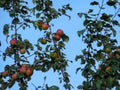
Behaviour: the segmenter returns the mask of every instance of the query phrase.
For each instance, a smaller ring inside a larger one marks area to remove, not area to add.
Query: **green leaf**
[[[99,5],[99,2],[95,1],[94,1],[89,4],[91,5]]]
[[[5,3],[7,1],[3,0],[0,0],[0,7],[2,7]]]
[[[112,6],[116,6],[114,5],[118,2],[114,0],[112,0],[114,1],[110,0],[107,2],[107,5]]]
[[[66,42],[70,41],[69,40],[69,37],[68,36],[64,34],[63,36],[62,34],[62,40]]]
[[[81,86],[80,84],[78,87],[77,85],[78,90],[82,90],[83,88],[82,84]]]
[[[50,87],[49,86],[48,90],[59,90],[59,87],[54,85]]]
[[[86,31],[85,30],[84,28],[83,30],[77,31],[78,36],[81,37],[81,35],[84,35],[82,34]]]
[[[114,25],[119,25],[120,26],[119,22],[117,20],[113,20],[112,23]]]
[[[83,13],[78,13],[78,16],[81,18],[83,15]]]
[[[3,34],[6,35],[9,33],[9,25],[7,24],[5,24],[3,28]]]
[[[39,18],[40,17],[40,13],[37,13],[36,16],[36,18]]]
[[[99,89],[101,87],[102,81],[101,80],[97,80],[95,84],[96,84],[97,89]]]
[[[116,86],[116,90],[120,90],[120,86]]]
[[[76,75],[77,73],[81,68],[82,67],[80,67],[76,69]]]
[[[19,23],[19,19],[18,18],[14,18],[12,22],[12,24],[16,24]]]
[[[89,9],[88,13],[92,13],[93,11],[93,9]]]

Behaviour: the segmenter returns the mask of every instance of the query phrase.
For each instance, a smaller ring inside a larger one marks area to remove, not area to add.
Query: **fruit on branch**
[[[64,34],[63,30],[59,29],[56,31],[56,33],[57,35],[62,36]]]
[[[10,44],[14,46],[15,45],[17,45],[17,40],[13,38],[13,39],[10,40]]]
[[[110,48],[106,48],[105,51],[107,53],[109,53],[113,50]]]
[[[45,39],[41,39],[41,43],[44,44],[48,43],[47,42],[47,40]]]
[[[27,68],[26,73],[27,76],[31,76],[33,73],[33,72],[32,68]]]
[[[106,67],[105,71],[108,72],[110,71],[111,67],[109,66],[107,67]]]
[[[57,34],[56,33],[53,37],[54,40],[59,41],[61,37]]]
[[[26,73],[26,67],[21,67],[20,69],[20,73],[26,74],[24,73]]]
[[[2,71],[2,76],[5,77],[9,74],[7,73],[9,72],[5,71],[3,73]]]
[[[20,53],[23,54],[25,54],[26,50],[24,49],[20,49]]]
[[[42,25],[42,29],[45,30],[46,30],[50,27],[49,26],[47,23],[43,23]]]
[[[17,79],[17,73],[14,73],[14,75],[13,73],[11,77],[12,79],[13,80]]]

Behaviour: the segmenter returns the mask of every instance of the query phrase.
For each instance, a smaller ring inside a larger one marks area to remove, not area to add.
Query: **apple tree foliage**
[[[10,65],[6,65],[4,68],[4,71],[0,71],[0,89],[4,90],[8,88],[12,88],[12,87],[17,81],[19,86],[19,90],[27,90],[28,85],[28,81],[32,80],[31,79],[32,74],[33,75],[35,71],[47,72],[52,68],[54,72],[58,72],[60,76],[60,82],[64,82],[64,88],[69,89],[71,88],[70,80],[69,79],[69,75],[66,70],[67,65],[69,60],[67,60],[64,52],[63,51],[65,48],[65,43],[69,41],[69,37],[64,33],[60,38],[60,40],[56,40],[56,39],[52,37],[57,33],[52,31],[53,24],[51,24],[51,21],[58,18],[63,15],[68,16],[66,17],[70,18],[70,16],[66,14],[69,9],[71,11],[72,9],[69,4],[65,5],[58,9],[53,8],[53,1],[51,0],[24,0],[0,0],[0,8],[7,12],[7,13],[11,19],[11,23],[6,23],[3,27],[3,34],[5,35],[6,39],[6,44],[8,45],[5,50],[6,51],[1,51],[1,56],[3,57],[3,61],[7,62],[7,58],[9,57],[15,62]],[[29,38],[24,39],[21,33],[19,33],[19,30],[27,30],[25,29],[30,28],[33,27],[41,32],[45,32],[38,39],[36,44],[31,43]],[[47,84],[44,86],[39,85],[36,89],[37,90],[38,88],[42,89],[51,90],[57,90],[60,88],[57,86],[49,86]],[[33,63],[30,63],[29,60],[30,57],[33,57]],[[47,28],[44,24],[44,29],[41,25],[45,23],[45,24],[49,26]],[[13,39],[15,40],[11,42],[14,44],[11,44],[10,40],[11,40]],[[32,6],[29,6],[29,3],[32,3]],[[28,71],[26,69],[30,68]],[[14,32],[15,33],[10,33],[10,32]],[[1,45],[3,45],[2,43],[1,41]],[[44,41],[41,40],[45,39],[44,40]]]
[[[11,19],[12,20],[10,24],[5,24],[3,28],[3,33],[6,37],[6,44],[8,41],[8,47],[6,47],[5,51],[0,51],[3,53],[0,53],[3,58],[3,61],[7,62],[7,58],[10,57],[14,62],[13,64],[4,66],[4,71],[0,71],[0,89],[4,89],[11,88],[17,81],[20,90],[26,90],[28,86],[28,82],[31,78],[35,71],[39,71],[46,72],[52,69],[60,75],[60,82],[64,82],[65,89],[71,90],[72,85],[70,84],[69,75],[66,70],[68,64],[68,60],[67,60],[63,51],[65,48],[65,44],[69,41],[69,37],[64,33],[59,39],[55,39],[54,36],[57,33],[52,31],[53,24],[51,24],[51,21],[58,18],[63,15],[64,15],[70,18],[70,16],[66,14],[68,10],[72,10],[69,4],[65,5],[58,9],[53,8],[53,1],[49,0],[32,0],[33,5],[31,8],[29,5],[30,1],[20,0],[0,0],[0,8],[6,11]],[[82,50],[82,54],[76,56],[76,61],[80,61],[80,67],[76,68],[76,73],[81,70],[82,76],[86,79],[82,84],[77,87],[80,90],[110,90],[114,88],[118,90],[120,89],[120,47],[116,38],[117,32],[120,25],[119,21],[120,13],[119,14],[120,8],[120,4],[119,0],[93,0],[90,4],[91,6],[86,13],[82,12],[78,13],[79,17],[84,19],[83,24],[85,28],[82,29],[77,32],[79,37],[81,37],[83,41],[86,45],[86,48]],[[30,28],[33,27],[41,32],[45,33],[39,37],[36,44],[31,43],[29,39],[24,39],[21,33],[18,33],[19,30],[26,30],[26,28]],[[41,86],[36,87],[36,90],[40,89],[53,90],[57,90],[60,88],[57,86],[50,86],[50,87],[46,84],[45,86]],[[18,40],[14,45],[9,42],[11,39]],[[33,57],[33,63],[29,63],[29,57]],[[44,23],[48,25],[48,29],[46,26],[42,27]],[[106,10],[111,10],[111,12],[106,12]],[[15,33],[10,34],[11,31]],[[112,12],[113,9],[116,12]],[[1,41],[0,45],[3,45]]]
[[[78,15],[80,18],[84,18],[83,24],[84,26],[85,27],[77,32],[79,37],[81,37],[83,42],[86,44],[86,48],[82,50],[82,54],[76,56],[76,61],[80,61],[81,67],[76,68],[76,72],[80,71],[82,72],[82,76],[84,76],[85,80],[82,84],[77,87],[80,90],[112,90],[113,88],[117,90],[120,90],[120,49],[120,45],[118,45],[118,41],[116,37],[117,33],[119,32],[120,24],[119,22],[120,18],[120,1],[118,0],[103,0],[97,1],[99,0],[94,0],[90,3],[91,9],[90,7],[86,13],[82,12],[78,13]]]

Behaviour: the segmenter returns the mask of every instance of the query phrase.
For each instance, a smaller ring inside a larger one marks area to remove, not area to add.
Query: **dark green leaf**
[[[113,20],[112,23],[114,25],[120,25],[118,21],[117,20]]]
[[[101,80],[97,80],[96,83],[95,83],[97,88],[99,89],[101,86],[102,81]]]
[[[63,36],[62,34],[62,40],[66,42],[70,41],[69,40],[69,37],[68,36],[64,34]]]
[[[19,19],[18,18],[14,18],[12,22],[12,24],[16,24],[19,23]]]
[[[76,69],[76,75],[77,73],[81,68],[82,67],[80,67]]]
[[[85,30],[84,28],[83,30],[77,31],[78,36],[81,37],[81,35],[84,35],[82,34],[86,31]]]
[[[40,13],[37,13],[36,16],[36,18],[39,18],[40,17]]]
[[[112,6],[116,6],[114,5],[118,2],[114,0],[115,1],[109,0],[107,3],[107,5]]]
[[[120,86],[116,86],[116,90],[120,90]]]
[[[3,34],[6,35],[9,33],[9,25],[7,24],[5,24],[3,28]]]
[[[83,88],[82,84],[81,86],[80,84],[78,87],[77,85],[78,90],[82,90]]]
[[[78,13],[78,16],[81,18],[83,15],[83,13]]]
[[[94,1],[89,4],[91,5],[99,5],[99,2],[95,1]]]
[[[88,13],[92,13],[93,11],[93,9],[89,9]]]

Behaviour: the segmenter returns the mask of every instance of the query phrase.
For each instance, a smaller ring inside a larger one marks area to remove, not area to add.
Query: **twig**
[[[102,5],[100,6],[100,10],[98,12],[96,19],[97,20],[101,11],[103,6],[104,0],[102,0]]]

